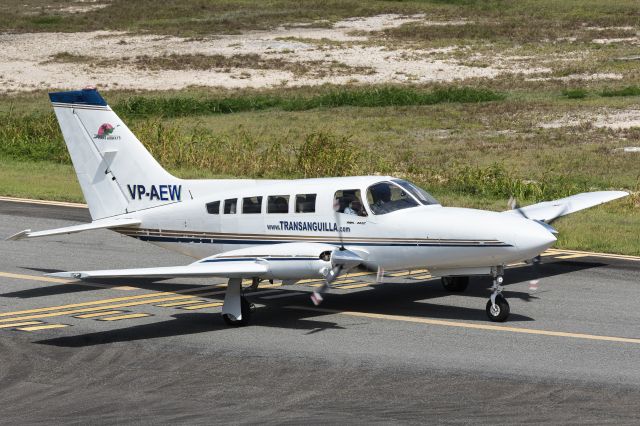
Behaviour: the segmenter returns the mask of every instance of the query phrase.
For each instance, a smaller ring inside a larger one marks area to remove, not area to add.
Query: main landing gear
[[[496,322],[505,322],[508,316],[509,316],[510,310],[509,304],[502,294],[502,287],[504,271],[504,266],[498,266],[491,269],[493,279],[492,292],[491,296],[486,305],[486,313],[490,320]]]
[[[464,292],[469,284],[469,276],[446,276],[441,278],[441,282],[445,290],[452,292]]]
[[[238,278],[233,278],[229,280],[222,310],[222,316],[226,324],[232,326],[244,326],[249,323],[253,307],[242,294],[242,279]]]

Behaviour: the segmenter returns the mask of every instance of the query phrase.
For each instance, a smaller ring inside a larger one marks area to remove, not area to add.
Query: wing
[[[136,277],[159,278],[186,277],[264,278],[275,279],[291,279],[322,278],[327,273],[327,269],[339,264],[349,268],[363,262],[362,253],[358,254],[347,250],[340,250],[334,245],[318,243],[283,243],[278,244],[259,246],[230,251],[202,259],[188,265],[180,266],[88,271],[73,271],[48,274],[48,276],[78,279]]]
[[[28,238],[33,238],[47,236],[76,233],[89,230],[117,228],[127,226],[138,226],[142,222],[138,219],[130,218],[116,218],[112,219],[105,219],[79,225],[33,232],[29,229],[22,231],[7,238],[7,240],[16,240]]]
[[[506,214],[520,214],[530,219],[539,221],[550,222],[562,216],[624,197],[630,194],[623,191],[600,191],[583,193],[552,201],[549,201],[511,210],[504,212]]]
[[[254,261],[245,261],[243,262],[195,263],[189,265],[179,266],[124,269],[83,271],[72,271],[47,274],[47,276],[55,277],[80,279],[103,278],[122,278],[126,277],[153,278],[194,277],[218,277],[239,278],[259,276],[263,275],[269,271],[268,266]]]

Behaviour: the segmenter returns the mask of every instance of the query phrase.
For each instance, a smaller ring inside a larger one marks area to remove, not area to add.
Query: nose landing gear
[[[496,322],[505,322],[508,316],[509,316],[510,310],[509,304],[502,294],[502,287],[504,271],[504,266],[498,266],[492,269],[493,283],[491,296],[486,305],[486,313],[490,320]]]

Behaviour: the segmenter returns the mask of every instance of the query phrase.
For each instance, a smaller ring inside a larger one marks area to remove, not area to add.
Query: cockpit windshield
[[[411,182],[405,180],[399,179],[395,179],[391,181],[399,185],[406,190],[418,200],[421,204],[426,205],[436,205],[440,204],[435,198],[425,191],[416,185]]]
[[[390,182],[380,182],[369,187],[367,191],[367,200],[373,214],[378,215],[386,214],[397,210],[419,206],[417,201],[405,190],[401,187]]]

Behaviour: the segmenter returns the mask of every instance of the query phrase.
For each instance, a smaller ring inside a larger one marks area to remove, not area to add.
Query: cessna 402
[[[440,276],[445,289],[456,292],[464,291],[472,275],[489,275],[493,277],[492,293],[486,305],[487,316],[493,321],[506,321],[510,305],[501,293],[505,264],[533,260],[556,241],[555,230],[548,224],[558,217],[628,195],[621,191],[590,192],[502,212],[497,212],[441,206],[431,195],[410,182],[389,176],[369,176],[292,180],[184,180],[174,177],[162,168],[94,88],[85,90],[51,93],[50,97],[92,218],[91,223],[43,231],[26,230],[8,238],[13,240],[101,229],[107,229],[200,259],[188,265],[112,270],[77,271],[49,274],[58,277],[83,279],[118,277],[223,277],[229,279],[221,315],[229,325],[248,324],[251,308],[243,294],[242,279],[252,279],[255,287],[263,280],[283,280],[286,284],[305,279],[324,279],[325,284],[310,297],[315,304],[322,302],[322,295],[337,277],[352,269],[379,271],[427,268],[433,276]]]

